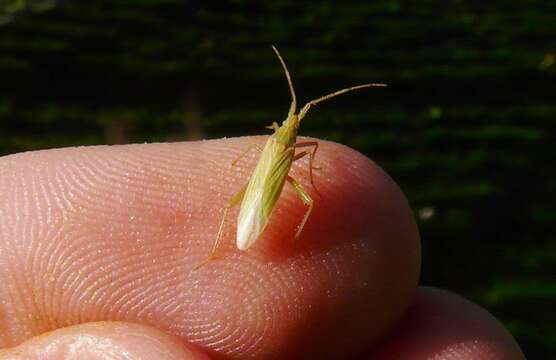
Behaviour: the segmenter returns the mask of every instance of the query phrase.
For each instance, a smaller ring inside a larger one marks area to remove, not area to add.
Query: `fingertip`
[[[322,168],[315,176],[316,186],[323,197],[314,196],[314,209],[299,239],[291,241],[307,208],[291,187],[286,186],[264,234],[250,250],[234,260],[233,267],[240,274],[249,273],[252,278],[271,278],[270,291],[263,291],[255,284],[260,298],[254,300],[252,306],[265,316],[265,304],[273,297],[276,314],[296,314],[297,318],[274,317],[274,324],[287,323],[287,330],[267,329],[268,334],[275,333],[273,342],[290,337],[295,330],[297,340],[281,348],[287,349],[289,358],[298,358],[311,347],[313,358],[349,350],[356,351],[360,345],[379,339],[393,327],[412,299],[420,274],[420,240],[412,212],[402,192],[392,179],[377,165],[359,152],[337,143],[319,140],[319,151],[314,164]],[[316,194],[307,175],[307,163],[302,161],[293,165],[290,174],[312,195]],[[319,329],[317,334],[310,334],[315,329]],[[215,264],[214,269],[225,265]]]
[[[3,344],[16,344],[35,334],[67,324],[104,320],[121,320],[153,324],[215,353],[232,358],[263,357],[302,358],[310,347],[315,357],[359,350],[361,345],[379,338],[392,327],[404,311],[415,291],[420,265],[419,235],[410,209],[400,189],[378,166],[360,153],[336,143],[321,141],[315,165],[322,167],[314,177],[323,200],[315,196],[315,209],[298,241],[291,242],[306,208],[290,187],[284,188],[267,229],[249,251],[238,251],[233,240],[236,223],[232,212],[224,231],[217,259],[197,271],[192,271],[210,252],[221,219],[222,209],[249,178],[258,157],[255,153],[248,155],[233,170],[229,165],[248,145],[265,141],[260,136],[200,142],[63,149],[35,153],[9,159],[11,169],[0,178],[0,188],[10,189],[1,205],[6,214],[25,213],[25,218],[14,216],[7,218],[0,226],[4,238],[2,256],[17,250],[31,262],[24,264],[26,270],[13,274],[14,256],[0,258],[0,278],[9,286],[32,284],[32,293],[2,304],[2,310],[15,314],[11,328],[4,324]],[[294,163],[291,174],[311,193],[306,162]],[[24,300],[31,297],[36,300],[32,305]]]
[[[52,360],[63,359],[68,360],[122,358],[140,360],[148,360],[152,359],[163,360],[209,360],[208,356],[192,345],[151,327],[136,324],[119,322],[94,322],[63,328],[36,336],[14,348],[0,350],[0,359],[25,360]]]
[[[465,360],[485,359],[494,360],[524,360],[525,358],[519,346],[506,329],[490,314],[485,310],[465,299],[448,291],[431,288],[419,288],[413,304],[398,326],[394,330],[385,342],[368,356],[362,357],[375,360],[398,359],[424,360],[429,359],[448,360],[452,359]]]

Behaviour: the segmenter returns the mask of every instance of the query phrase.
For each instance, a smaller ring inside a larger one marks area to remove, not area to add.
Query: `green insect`
[[[267,225],[286,181],[291,184],[301,199],[308,207],[299,226],[295,238],[299,236],[312,211],[314,202],[306,190],[295,180],[289,174],[292,163],[304,157],[309,155],[309,175],[312,186],[314,187],[313,174],[313,163],[318,147],[318,143],[313,141],[301,142],[296,142],[300,123],[311,108],[321,102],[350,91],[368,87],[383,87],[387,85],[378,83],[370,83],[351,87],[340,90],[310,101],[296,114],[297,106],[295,92],[289,72],[285,63],[277,49],[273,46],[272,48],[276,54],[283,68],[287,79],[292,100],[287,117],[280,126],[275,122],[268,128],[275,130],[261,150],[261,156],[248,182],[230,201],[227,207],[225,207],[219,229],[211,252],[207,259],[196,268],[200,267],[214,258],[221,238],[228,211],[235,206],[241,203],[237,224],[237,230],[236,245],[239,250],[246,250],[257,241]],[[234,164],[251,149],[258,146],[250,146],[231,164]],[[312,152],[305,150],[295,153],[298,148],[312,148]]]

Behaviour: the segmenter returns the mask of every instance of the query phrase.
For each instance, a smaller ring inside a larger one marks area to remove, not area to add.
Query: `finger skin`
[[[258,156],[253,151],[234,168],[229,165],[249,144],[262,144],[267,137],[247,137],[232,139],[183,143],[70,148],[19,154],[0,159],[0,312],[5,318],[0,324],[0,346],[12,346],[46,331],[91,321],[116,320],[149,324],[198,345],[217,357],[233,359],[334,358],[346,352],[360,352],[361,345],[378,340],[395,325],[415,292],[420,266],[420,246],[417,228],[405,198],[391,179],[369,159],[343,145],[322,141],[314,164],[322,168],[314,176],[322,199],[315,195],[308,180],[306,161],[295,162],[291,173],[315,198],[314,211],[298,241],[292,241],[306,207],[291,188],[286,185],[265,232],[254,246],[244,253],[235,248],[236,209],[231,210],[217,258],[197,271],[191,270],[207,257],[218,229],[223,208],[247,180]]]
[[[99,322],[73,326],[42,334],[14,348],[6,350],[0,350],[0,360],[39,360],[57,360],[61,359],[68,360],[119,359],[150,360],[154,359],[161,360],[209,360],[208,356],[195,349],[191,346],[187,346],[178,338],[164,333],[151,327],[136,324],[117,322]]]
[[[388,337],[387,341],[369,355],[361,358],[376,360],[396,359],[401,360],[426,360],[430,359],[441,360],[524,360],[525,358],[519,346],[508,332],[495,318],[482,308],[455,294],[442,290],[431,288],[419,288],[414,302],[400,323]]]

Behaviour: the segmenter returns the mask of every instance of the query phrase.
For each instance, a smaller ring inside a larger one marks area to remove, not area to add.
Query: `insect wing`
[[[241,250],[245,250],[251,246],[258,238],[268,223],[270,216],[279,197],[292,162],[293,149],[270,138],[265,146],[262,154],[248,184],[241,206],[238,218],[237,229],[237,247]]]

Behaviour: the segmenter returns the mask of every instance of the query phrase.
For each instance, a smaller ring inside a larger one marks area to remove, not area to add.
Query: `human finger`
[[[453,359],[464,360],[486,359],[491,360],[521,360],[525,358],[519,346],[506,329],[490,314],[485,310],[456,294],[443,290],[425,287],[419,289],[416,297],[408,312],[389,337],[387,341],[376,350],[360,358],[377,360],[398,359],[424,360],[428,359],[449,360]]]
[[[10,314],[10,321],[1,324],[0,344],[10,347],[40,333],[70,325],[103,320],[120,320],[150,324],[228,358],[296,358],[309,354],[332,358],[347,351],[357,352],[362,345],[380,338],[394,325],[412,297],[419,273],[420,258],[418,233],[405,198],[390,178],[365,156],[338,144],[321,141],[315,164],[321,168],[314,178],[323,198],[315,197],[315,209],[298,241],[291,242],[306,208],[290,187],[285,187],[269,225],[257,243],[245,253],[234,248],[234,217],[226,224],[218,259],[196,271],[192,270],[208,255],[217,232],[223,208],[247,180],[258,156],[249,155],[234,169],[229,164],[247,145],[264,141],[261,137],[184,143],[70,148],[19,154],[1,159],[0,192],[0,290],[3,296],[0,312]],[[309,183],[304,176],[307,163],[296,162],[291,174],[312,194]]]
[[[209,360],[208,356],[176,337],[164,333],[151,327],[136,324],[119,322],[98,322],[84,324],[63,328],[34,337],[14,348],[0,350],[0,360],[85,360],[102,359],[167,360]]]

